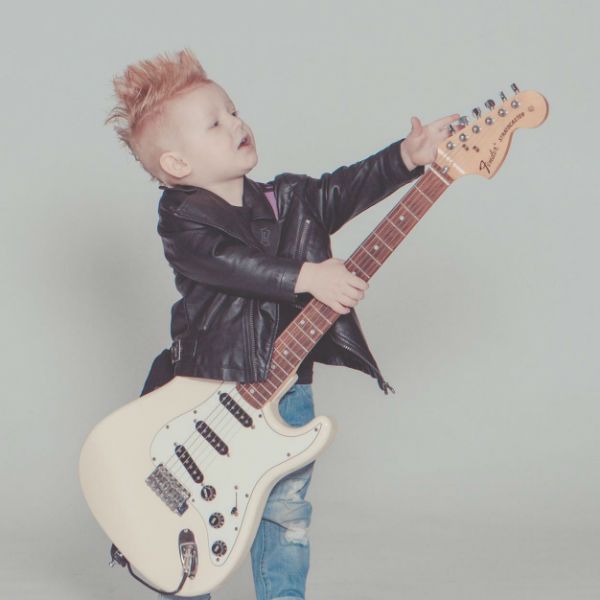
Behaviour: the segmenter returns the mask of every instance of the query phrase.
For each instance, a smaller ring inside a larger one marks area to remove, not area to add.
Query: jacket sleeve
[[[210,286],[214,286],[227,293],[243,296],[257,297],[277,301],[293,301],[297,298],[294,289],[303,261],[267,255],[260,250],[248,246],[241,241],[209,226],[188,222],[183,229],[179,227],[175,230],[167,230],[159,225],[158,230],[161,237],[166,258],[170,266],[177,272],[194,281]]]
[[[404,137],[376,153],[349,166],[342,166],[330,173],[325,173],[319,178],[306,177],[303,190],[304,199],[315,211],[331,235],[351,219],[391,194],[403,185],[424,174],[424,166],[418,166],[411,171],[404,163],[400,154],[400,145]]]

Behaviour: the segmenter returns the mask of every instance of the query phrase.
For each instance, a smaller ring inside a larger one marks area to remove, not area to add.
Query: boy
[[[155,359],[141,394],[145,394],[177,375],[241,382],[261,381],[266,379],[275,339],[313,295],[341,315],[298,368],[298,380],[280,402],[279,411],[289,425],[299,426],[313,419],[312,366],[315,361],[359,369],[375,377],[385,394],[389,390],[365,341],[353,308],[364,296],[368,283],[346,270],[341,259],[331,257],[330,235],[352,218],[424,172],[424,165],[434,161],[438,145],[447,135],[447,125],[458,117],[457,113],[424,126],[413,116],[411,135],[358,163],[315,178],[284,172],[265,185],[246,177],[258,161],[253,132],[237,113],[234,103],[218,84],[209,79],[191,50],[185,49],[172,57],[165,54],[130,66],[113,82],[119,102],[105,122],[124,121],[115,131],[163,192],[159,205],[158,231],[182,297],[172,308],[171,334],[174,344]],[[305,498],[314,462],[280,480],[271,492],[250,553],[257,600],[304,598],[310,554],[307,533],[312,506]],[[209,593],[196,599],[208,600]]]

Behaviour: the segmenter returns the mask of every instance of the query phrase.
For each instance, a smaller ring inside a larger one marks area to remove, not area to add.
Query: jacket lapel
[[[164,190],[160,202],[163,206],[172,206],[172,213],[177,217],[208,225],[224,231],[250,246],[264,249],[263,245],[259,244],[252,233],[254,221],[270,221],[269,226],[276,223],[276,219],[272,209],[264,193],[264,186],[244,176],[243,203],[241,207],[233,206],[220,196],[209,190],[200,187],[188,185],[181,185],[172,187],[158,186]]]

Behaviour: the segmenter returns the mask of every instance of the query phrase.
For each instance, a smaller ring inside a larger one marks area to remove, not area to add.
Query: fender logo
[[[489,149],[489,156],[487,160],[481,160],[479,164],[479,170],[481,171],[485,169],[489,175],[491,171],[491,167],[497,156],[499,149],[494,141],[493,147]],[[520,119],[524,117],[524,111],[516,115],[502,130],[498,137],[498,142],[501,143],[506,136]]]

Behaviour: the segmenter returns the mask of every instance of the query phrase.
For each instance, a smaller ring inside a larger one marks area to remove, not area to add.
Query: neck
[[[244,181],[243,177],[233,179],[208,185],[201,186],[218,195],[232,205],[237,206],[242,206],[243,202],[242,200],[243,196]]]

